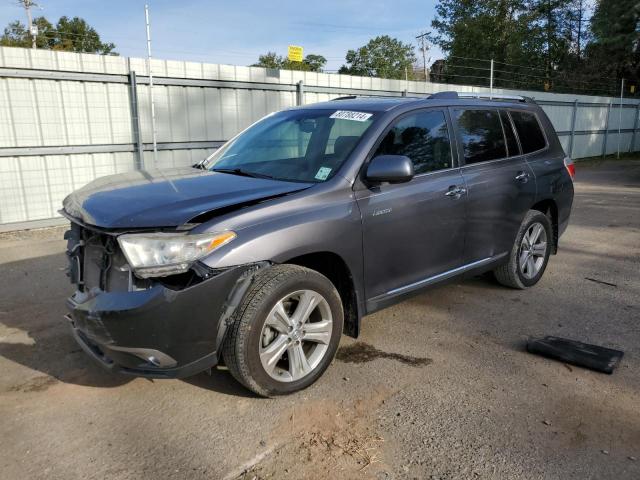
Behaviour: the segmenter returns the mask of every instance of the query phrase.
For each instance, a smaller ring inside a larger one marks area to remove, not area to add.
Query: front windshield
[[[332,177],[344,162],[375,118],[373,113],[340,110],[336,109],[322,110],[309,109],[284,111],[266,117],[235,138],[228,142],[205,161],[204,168],[214,171],[298,182],[323,182]]]

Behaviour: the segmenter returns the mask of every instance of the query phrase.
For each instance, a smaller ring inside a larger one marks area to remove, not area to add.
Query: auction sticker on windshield
[[[353,111],[342,111],[338,110],[329,117],[335,119],[342,119],[363,122],[369,119],[373,115],[370,113],[361,112]]]
[[[315,176],[315,179],[320,180],[326,180],[328,177],[332,169],[328,167],[321,167]]]

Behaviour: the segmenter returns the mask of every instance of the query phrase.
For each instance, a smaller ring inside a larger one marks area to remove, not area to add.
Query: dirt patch
[[[53,377],[49,376],[38,376],[24,383],[9,388],[9,391],[14,392],[21,392],[23,393],[44,391],[54,384],[58,383],[58,380]]]
[[[431,358],[421,357],[416,357],[395,353],[391,353],[380,350],[369,344],[362,342],[358,342],[342,348],[337,352],[336,358],[341,361],[348,363],[360,363],[369,362],[379,358],[395,360],[407,365],[416,366],[425,366],[432,363]]]
[[[373,478],[382,466],[380,448],[383,441],[382,437],[371,431],[358,431],[349,429],[336,432],[328,433],[316,430],[304,433],[294,442],[288,444],[274,451],[260,463],[245,471],[235,478],[243,480],[254,480],[288,478]]]
[[[284,426],[277,429],[270,435],[271,441],[264,442],[265,453],[257,455],[254,465],[246,465],[244,470],[224,478],[247,480],[258,480],[280,478],[339,478],[362,479],[375,478],[381,472],[389,470],[383,459],[384,438],[378,433],[372,414],[394,393],[386,388],[373,389],[369,398],[357,400],[351,403],[344,402],[336,403],[325,401],[306,402],[291,409],[285,418]],[[290,438],[282,444],[281,438]]]

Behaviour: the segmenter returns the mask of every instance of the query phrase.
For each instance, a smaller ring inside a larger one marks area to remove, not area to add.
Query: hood
[[[103,177],[70,194],[63,202],[65,213],[88,224],[104,228],[124,228],[176,227],[184,224],[196,216],[218,209],[280,196],[307,188],[314,184],[288,182],[268,179],[254,178],[184,167],[164,170],[145,170]]]

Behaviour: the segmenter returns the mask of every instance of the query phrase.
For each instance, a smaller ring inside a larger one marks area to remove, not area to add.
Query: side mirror
[[[373,183],[380,183],[384,182],[393,183],[402,183],[410,181],[414,175],[413,164],[409,157],[401,155],[380,155],[372,159],[369,164],[366,171],[366,179]]]

